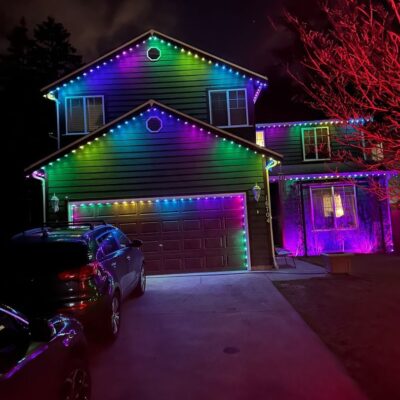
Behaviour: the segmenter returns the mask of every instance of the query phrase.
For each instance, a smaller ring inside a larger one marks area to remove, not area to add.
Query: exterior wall
[[[391,209],[392,221],[393,236],[394,246],[394,251],[398,254],[400,254],[400,207],[398,206],[392,205]]]
[[[292,180],[280,181],[283,204],[283,213],[282,218],[284,247],[290,250],[297,255],[317,255],[323,252],[343,252],[370,253],[382,251],[391,251],[392,247],[390,216],[386,201],[380,202],[367,190],[368,182],[359,180],[356,186],[356,199],[358,218],[358,228],[349,230],[313,231],[310,193],[309,190],[310,184]],[[343,183],[330,181],[329,183]],[[321,184],[320,180],[317,184]]]
[[[214,89],[246,88],[249,116],[249,128],[234,128],[230,131],[240,135],[254,133],[254,105],[253,100],[256,82],[234,71],[226,69],[191,55],[187,52],[158,39],[148,39],[138,47],[134,47],[131,52],[127,51],[125,55],[98,69],[94,69],[92,73],[88,72],[86,76],[79,80],[60,88],[58,95],[60,107],[60,122],[61,134],[65,134],[66,130],[65,121],[65,100],[66,96],[99,95],[104,96],[105,118],[106,123],[111,121],[150,99],[157,100],[182,112],[206,122],[210,122],[208,99],[208,91]],[[156,61],[148,60],[147,51],[150,47],[157,47],[161,52],[161,58]],[[73,140],[77,136],[63,137],[63,145]]]
[[[333,124],[321,124],[321,125],[281,127],[269,128],[264,128],[265,138],[265,147],[280,153],[284,155],[284,165],[300,164],[304,163],[305,164],[315,163],[320,164],[324,162],[312,161],[304,161],[303,158],[302,133],[302,129],[312,127],[317,127],[321,126],[325,127],[329,127],[329,132],[331,140],[331,151],[334,152],[338,150],[340,146],[333,138],[342,136],[345,134],[349,134],[355,130],[352,127],[346,126],[345,127]]]
[[[158,110],[151,110],[127,124],[86,146],[46,167],[48,200],[54,193],[61,201],[61,211],[56,215],[51,213],[48,203],[49,217],[62,219],[66,217],[66,198],[71,201],[84,200],[95,200],[154,197],[245,192],[247,196],[250,250],[252,267],[272,266],[272,255],[268,225],[266,219],[264,172],[265,159],[251,151],[235,143],[222,139],[169,116]],[[147,116],[157,116],[163,121],[163,127],[159,133],[151,133],[146,128]],[[251,189],[257,181],[262,189],[260,201],[256,204]]]

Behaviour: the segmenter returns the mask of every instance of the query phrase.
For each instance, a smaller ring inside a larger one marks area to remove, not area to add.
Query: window
[[[115,232],[116,236],[117,239],[121,248],[125,248],[129,246],[131,242],[130,241],[126,235],[121,231],[120,230],[116,230]]]
[[[384,157],[383,146],[383,142],[382,144],[381,142],[374,145],[372,145],[371,154],[371,159],[374,161],[382,161]]]
[[[317,127],[315,128],[302,128],[303,152],[303,157],[304,161],[313,160],[326,160],[331,158],[330,149],[329,127]]]
[[[232,89],[228,90],[215,90],[209,91],[210,123],[216,126],[223,127],[248,126],[247,94],[245,89]]]
[[[152,61],[156,61],[160,59],[161,55],[161,51],[157,48],[156,47],[152,47],[148,49],[147,54],[148,59]]]
[[[357,213],[356,204],[355,187],[351,185],[344,185],[342,186],[336,186],[314,187],[310,187],[313,228],[315,230],[332,230],[353,229],[357,228]]]
[[[162,121],[160,118],[156,117],[149,117],[146,122],[146,126],[149,131],[153,133],[155,133],[159,132],[162,128]]]
[[[110,231],[105,234],[98,239],[99,247],[98,252],[101,253],[97,255],[98,258],[102,258],[102,256],[106,256],[118,250],[119,246],[114,235],[114,231]]]
[[[66,112],[66,134],[85,134],[93,131],[104,125],[104,111],[103,96],[83,96],[81,97],[67,97],[65,106]]]
[[[256,144],[260,146],[265,147],[264,131],[260,130],[262,131],[256,131]]]
[[[384,156],[383,143],[379,142],[374,144],[370,143],[368,147],[364,139],[363,143],[364,151],[363,150],[364,155],[364,159],[370,161],[378,162],[383,160]]]

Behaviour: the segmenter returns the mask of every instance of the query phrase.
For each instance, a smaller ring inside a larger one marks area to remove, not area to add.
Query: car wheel
[[[66,374],[62,383],[60,400],[89,400],[91,395],[91,379],[90,374],[87,363],[85,361],[78,359],[74,359],[71,363],[66,370]]]
[[[146,288],[146,276],[145,272],[144,265],[142,265],[139,279],[137,284],[133,292],[133,296],[136,297],[142,296],[145,292]]]
[[[116,339],[118,335],[120,330],[121,316],[121,305],[120,296],[116,292],[112,298],[110,303],[106,314],[105,329],[106,339],[112,340]]]

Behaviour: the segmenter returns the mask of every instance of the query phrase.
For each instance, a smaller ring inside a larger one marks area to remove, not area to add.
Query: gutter
[[[31,176],[35,179],[40,181],[41,182],[42,192],[42,202],[43,220],[43,224],[47,223],[46,218],[46,178],[45,173],[38,171],[34,171]]]
[[[270,231],[271,245],[272,253],[273,265],[276,270],[279,270],[279,266],[276,260],[275,253],[274,239],[273,235],[272,218],[272,210],[271,203],[270,190],[269,171],[277,165],[280,163],[276,160],[271,158],[267,163],[265,167],[266,180],[267,196],[266,204],[267,208],[267,222],[269,223]]]

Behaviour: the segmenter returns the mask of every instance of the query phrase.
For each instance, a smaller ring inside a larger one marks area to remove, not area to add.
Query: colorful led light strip
[[[298,126],[302,127],[316,125],[336,125],[340,124],[355,125],[362,125],[371,120],[367,118],[360,118],[358,119],[351,119],[346,121],[342,120],[332,119],[325,120],[307,121],[284,122],[262,123],[255,124],[257,129],[268,128],[272,128],[289,127]]]
[[[369,172],[354,172],[327,174],[318,174],[296,175],[288,175],[274,176],[270,176],[270,182],[276,182],[282,180],[291,180],[298,181],[315,180],[326,179],[349,178],[361,178],[365,177],[388,176],[394,176],[398,173],[394,171],[371,171]]]
[[[242,144],[235,143],[235,141],[230,139],[223,138],[217,134],[212,133],[212,132],[187,121],[183,122],[180,117],[176,117],[170,113],[158,109],[158,108],[154,106],[149,108],[146,111],[138,113],[140,117],[144,117],[144,113],[156,112],[160,112],[160,114],[169,118],[175,118],[176,122],[182,123],[184,126],[191,125],[192,128],[209,135],[213,135],[223,141],[227,141],[231,143],[236,145],[246,151],[250,151],[250,148],[242,146]],[[90,146],[94,144],[94,142],[99,141],[98,136],[92,140],[94,141],[89,141],[82,145],[80,145],[75,149],[51,162],[35,171],[34,170],[34,174],[38,174],[40,170],[46,170],[46,168],[53,166],[55,162],[60,162],[64,156],[64,158],[68,157],[70,153],[76,153],[77,151],[84,150],[86,146]],[[102,134],[103,137],[105,137],[109,134],[118,134],[119,131],[126,126],[138,118],[136,116],[119,123],[115,128],[111,129],[107,132]],[[266,155],[254,150],[251,150],[254,154],[261,155],[264,159]],[[269,160],[275,160],[271,157],[269,157]],[[26,178],[30,178],[30,175],[27,175]],[[275,161],[279,164],[281,161]]]
[[[174,44],[164,39],[160,39],[155,35],[152,36],[135,45],[130,47],[126,50],[121,51],[120,53],[112,57],[106,61],[102,61],[96,65],[92,65],[87,71],[63,84],[48,92],[44,97],[50,98],[54,97],[54,91],[59,91],[76,81],[78,81],[113,62],[118,61],[121,57],[125,57],[131,53],[137,48],[148,41],[152,43],[158,41],[161,43],[165,43],[169,46],[183,53],[214,66],[215,68],[219,68],[227,71],[257,84],[260,91],[263,87],[267,87],[267,83],[256,79],[238,71],[235,71],[231,66],[223,64],[220,62],[215,62],[189,50],[187,50],[183,47]]]
[[[75,209],[83,209],[87,207],[93,208],[96,207],[107,207],[118,206],[127,207],[137,205],[154,205],[181,204],[188,201],[190,202],[197,201],[210,201],[227,198],[240,200],[241,204],[242,216],[241,220],[242,236],[241,240],[245,254],[245,266],[246,270],[249,266],[250,258],[248,243],[248,235],[247,212],[245,198],[245,194],[231,193],[226,194],[180,196],[178,197],[165,197],[125,199],[112,199],[97,201],[79,201],[69,202],[69,221],[78,221],[80,217],[75,215]]]

